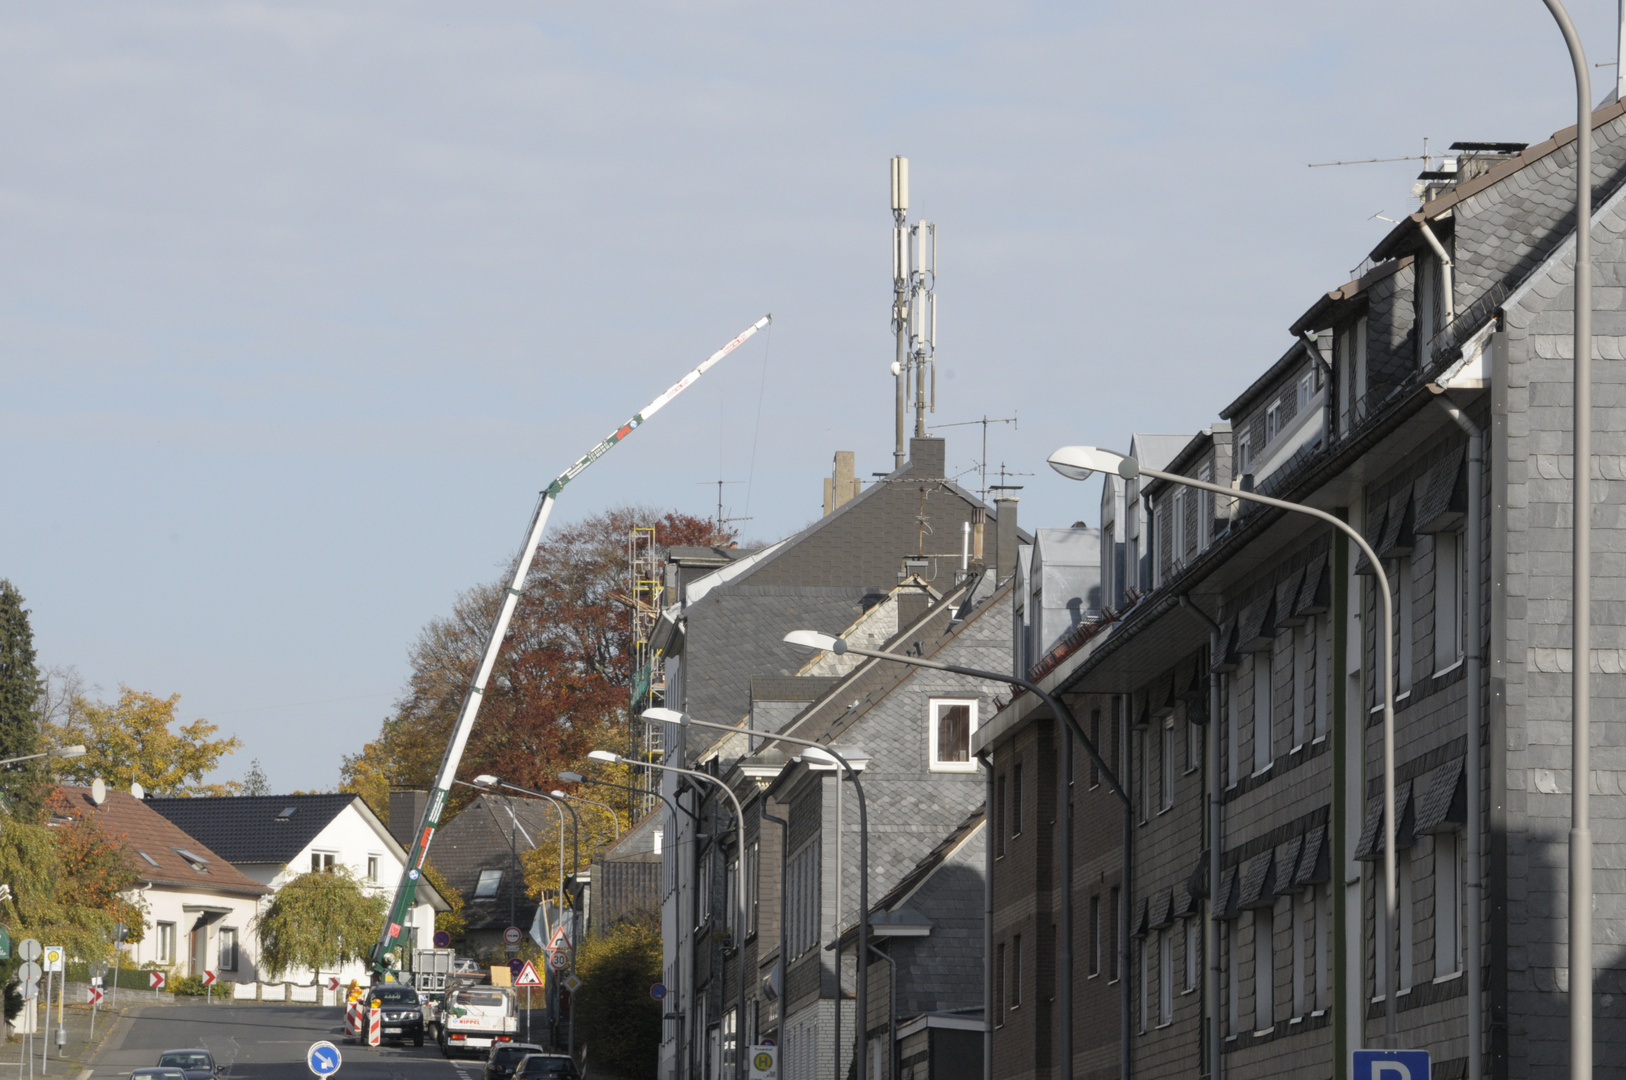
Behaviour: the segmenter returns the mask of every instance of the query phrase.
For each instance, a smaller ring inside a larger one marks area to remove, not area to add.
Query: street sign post
[[[517,977],[523,969],[526,962],[517,957],[513,957],[508,960],[506,965],[510,971],[511,977]]]
[[[665,999],[667,995],[667,988],[662,983],[656,983],[651,986],[650,993],[653,999],[657,1001],[661,1001]]]
[[[564,978],[563,984],[568,991],[575,993],[583,984],[581,979],[572,972]]]
[[[518,970],[515,975],[514,986],[541,986],[543,982],[533,963],[528,961],[521,961]]]
[[[523,936],[521,930],[516,927],[510,926],[503,931],[503,939],[506,945],[513,946],[517,946],[521,941]]]
[[[1383,1050],[1357,1049],[1352,1052],[1351,1080],[1430,1080],[1430,1059],[1427,1050]]]
[[[778,1056],[777,1048],[771,1043],[752,1045],[749,1061],[750,1067],[750,1080],[778,1080],[777,1060]]]
[[[330,1042],[324,1040],[313,1043],[307,1050],[307,1065],[316,1077],[325,1078],[334,1075],[339,1069],[342,1063],[342,1057],[338,1048]]]
[[[451,938],[448,931],[441,930],[434,933],[433,940],[433,944],[435,948],[440,949],[448,948],[451,942]]]
[[[149,972],[150,988],[156,991],[160,990],[166,983],[166,974],[157,970]]]

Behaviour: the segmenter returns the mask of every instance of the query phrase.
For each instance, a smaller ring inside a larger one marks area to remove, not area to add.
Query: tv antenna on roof
[[[723,486],[728,485],[737,485],[745,482],[739,481],[728,481],[720,479],[714,481],[696,482],[704,486],[716,485],[718,490],[716,514],[714,518],[714,528],[718,539],[721,540],[726,525],[736,522],[753,520],[750,516],[731,517],[725,516],[725,511],[723,503]]]
[[[985,415],[977,420],[933,425],[933,430],[950,427],[977,425],[982,426],[982,452],[978,467],[980,479],[979,498],[986,504],[989,487],[987,483],[988,461],[987,444],[989,424],[1009,424],[1019,431],[1017,412],[1013,410],[1013,416],[1009,418],[989,418]]]

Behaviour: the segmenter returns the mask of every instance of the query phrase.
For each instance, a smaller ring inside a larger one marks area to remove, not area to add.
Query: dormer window
[[[1418,367],[1426,367],[1430,356],[1433,339],[1443,328],[1440,280],[1440,264],[1437,257],[1431,254],[1416,260],[1415,320],[1418,330]]]
[[[1254,462],[1253,457],[1253,448],[1251,442],[1251,433],[1245,433],[1237,436],[1235,444],[1236,449],[1237,471],[1239,475],[1246,475],[1252,472]]]
[[[1296,385],[1296,413],[1302,413],[1307,410],[1316,390],[1316,373],[1312,370],[1301,376]]]
[[[1275,440],[1281,430],[1282,420],[1282,400],[1279,398],[1267,407],[1265,414],[1265,442],[1267,446]]]
[[[1338,427],[1340,435],[1346,434],[1359,424],[1365,415],[1365,400],[1367,393],[1367,373],[1368,329],[1367,318],[1364,314],[1339,329],[1335,337],[1335,368],[1339,401]]]

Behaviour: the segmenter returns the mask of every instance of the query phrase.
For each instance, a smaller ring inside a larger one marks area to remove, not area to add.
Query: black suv
[[[425,1030],[420,998],[414,988],[400,984],[380,984],[372,987],[364,1000],[369,1003],[374,1000],[380,1001],[381,1039],[397,1038],[403,1041],[410,1038],[415,1046],[424,1046]]]
[[[484,1080],[509,1080],[522,1060],[528,1055],[546,1052],[544,1047],[535,1044],[523,1043],[505,1043],[493,1048],[485,1066],[483,1076]]]
[[[514,1080],[578,1080],[579,1074],[574,1060],[569,1055],[543,1052],[532,1052],[521,1060],[514,1074]]]

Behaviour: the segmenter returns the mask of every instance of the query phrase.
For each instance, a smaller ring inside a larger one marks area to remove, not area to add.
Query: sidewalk
[[[61,1011],[62,1025],[67,1035],[60,1059],[56,1041],[58,1010],[54,1001],[48,1026],[42,1015],[39,1030],[32,1036],[32,1052],[27,1061],[22,1057],[31,1036],[15,1034],[0,1047],[0,1080],[16,1075],[26,1078],[32,1075],[58,1077],[77,1077],[88,1070],[95,1053],[121,1016],[127,1003],[121,1000],[121,1011],[114,1012],[103,1006],[94,1015],[94,1035],[92,1035],[92,1011],[88,1006],[69,1004]],[[43,1014],[43,1002],[36,1002],[33,1006]],[[48,1049],[48,1055],[42,1064],[42,1052]],[[121,998],[128,996],[121,990]]]

